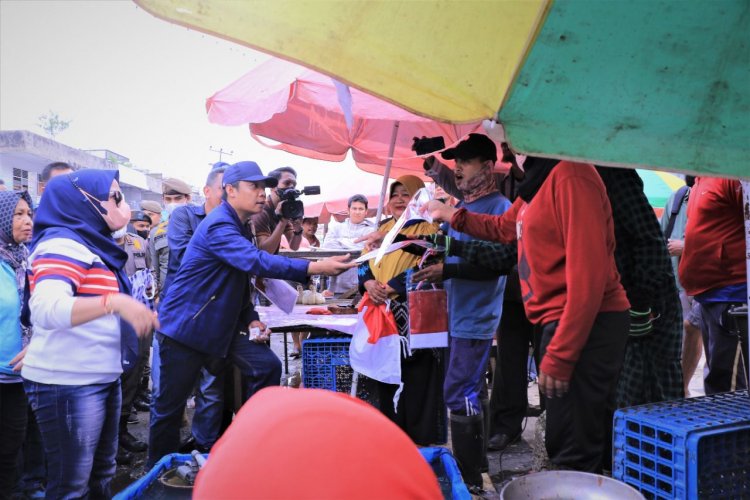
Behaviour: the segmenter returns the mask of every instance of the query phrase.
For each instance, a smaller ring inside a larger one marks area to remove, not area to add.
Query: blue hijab
[[[131,291],[130,282],[124,270],[127,259],[127,253],[118,246],[111,234],[111,230],[102,216],[107,211],[101,207],[94,208],[95,202],[89,200],[81,191],[85,191],[98,200],[108,200],[112,182],[119,179],[119,172],[115,170],[102,170],[88,169],[57,176],[51,179],[46,186],[34,219],[34,234],[31,244],[32,253],[40,242],[54,238],[67,238],[80,243],[101,259],[109,269],[116,275],[121,293],[130,295]],[[135,366],[134,358],[138,356],[138,339],[131,325],[121,320],[121,342],[123,366],[126,370]]]

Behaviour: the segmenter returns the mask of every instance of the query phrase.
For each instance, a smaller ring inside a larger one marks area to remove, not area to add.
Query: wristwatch
[[[303,230],[301,229],[297,231],[293,231],[293,234],[296,236],[298,236],[302,234]]]

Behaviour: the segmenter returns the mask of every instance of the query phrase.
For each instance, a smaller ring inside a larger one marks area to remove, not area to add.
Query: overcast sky
[[[205,113],[205,99],[269,57],[261,53],[157,19],[127,0],[87,1],[56,0],[52,1],[0,0],[0,130],[22,129],[44,134],[37,126],[38,116],[52,110],[71,123],[69,129],[56,136],[58,141],[80,149],[108,149],[129,158],[134,165],[181,178],[197,186],[203,185],[209,164],[220,159],[209,147],[235,151],[226,161],[256,160],[265,172],[285,164],[298,168],[300,185],[321,184],[326,192],[338,191],[343,198],[353,193],[355,188],[366,194],[378,193],[380,177],[359,171],[349,159],[343,163],[330,163],[310,160],[269,149],[257,144],[249,135],[247,127],[227,127],[209,124]]]

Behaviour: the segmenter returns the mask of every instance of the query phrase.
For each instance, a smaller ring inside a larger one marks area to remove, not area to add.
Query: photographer
[[[278,253],[280,247],[282,235],[286,237],[290,249],[294,251],[299,249],[302,237],[302,219],[288,220],[282,216],[282,209],[285,202],[282,198],[282,193],[288,189],[296,189],[297,181],[297,173],[292,167],[282,167],[269,172],[268,176],[276,179],[278,183],[276,188],[271,190],[265,205],[260,213],[254,215],[251,219],[256,237],[260,249],[273,254]]]

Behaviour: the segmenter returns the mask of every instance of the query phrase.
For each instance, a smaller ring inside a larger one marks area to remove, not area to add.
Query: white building
[[[64,162],[76,169],[90,168],[103,169],[117,169],[120,173],[120,185],[126,200],[132,208],[137,208],[141,200],[147,199],[161,202],[162,184],[162,174],[147,173],[119,163],[127,162],[127,158],[107,150],[83,151],[28,131],[18,130],[14,131],[0,131],[0,179],[4,180],[7,189],[19,190],[23,189],[28,190],[33,199],[38,202],[41,185],[41,174],[44,167],[51,162]]]

